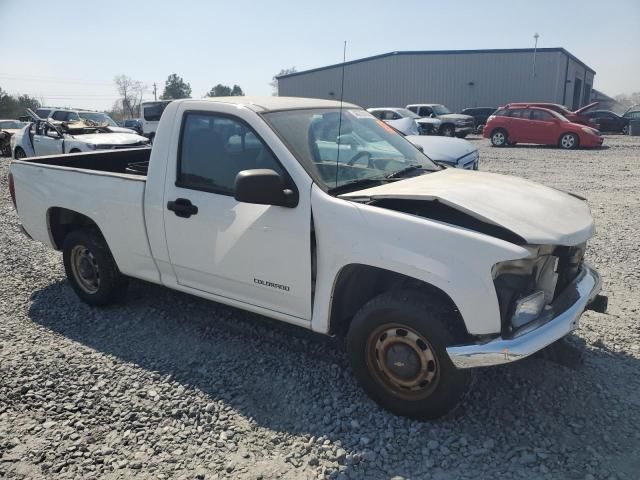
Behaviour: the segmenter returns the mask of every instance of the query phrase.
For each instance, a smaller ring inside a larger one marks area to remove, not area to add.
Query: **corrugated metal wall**
[[[571,104],[573,97],[572,82],[567,83],[567,93],[563,92],[568,56],[559,51],[536,53],[535,78],[533,74],[533,54],[529,52],[519,52],[398,54],[345,65],[344,100],[366,107],[398,107],[413,103],[443,103],[453,110],[458,111],[466,107],[481,106],[498,106],[517,101],[543,101]],[[283,96],[300,96],[331,99],[340,99],[341,66],[337,66],[279,79],[279,94]],[[569,58],[569,79],[578,74],[578,69],[584,77],[585,68]],[[587,70],[587,77],[593,87],[593,73]]]

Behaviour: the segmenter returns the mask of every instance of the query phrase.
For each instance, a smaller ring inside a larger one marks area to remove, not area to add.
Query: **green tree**
[[[165,83],[165,87],[161,99],[166,100],[186,98],[190,98],[192,90],[190,84],[185,82],[182,78],[176,74],[170,74]]]
[[[277,96],[279,92],[278,89],[278,77],[280,76],[289,74],[297,72],[297,70],[295,66],[290,67],[292,68],[285,69],[281,69],[281,71],[272,77],[272,81],[269,83],[273,89],[273,91],[272,95]]]
[[[239,85],[234,84],[232,88],[228,86],[220,84],[215,85],[206,95],[208,97],[234,96],[244,96],[244,93]]]

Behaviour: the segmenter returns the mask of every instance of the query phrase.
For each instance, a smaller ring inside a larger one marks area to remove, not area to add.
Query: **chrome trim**
[[[582,268],[574,281],[564,290],[541,316],[516,331],[508,338],[499,337],[484,344],[477,344],[447,347],[447,353],[455,367],[462,369],[498,365],[513,362],[531,355],[570,333],[578,327],[579,318],[587,306],[601,290],[601,279],[599,273],[584,263]]]

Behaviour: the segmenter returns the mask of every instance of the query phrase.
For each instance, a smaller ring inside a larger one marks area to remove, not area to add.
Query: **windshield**
[[[383,182],[400,175],[410,166],[412,171],[426,170],[435,171],[440,169],[414,146],[382,121],[378,120],[367,112],[359,109],[344,109],[341,116],[339,109],[302,109],[296,110],[273,112],[264,114],[265,120],[288,146],[301,164],[322,187],[328,190],[353,185],[355,189],[360,188],[358,184],[371,183],[374,179]]]
[[[395,111],[400,115],[403,117],[411,118],[416,119],[420,119],[421,117],[415,113],[407,109],[402,108],[398,108],[393,111]]]
[[[78,112],[81,119],[93,121],[101,125],[106,125],[114,127],[118,126],[115,121],[111,119],[108,115],[98,112]]]
[[[19,129],[23,128],[26,124],[25,123],[18,121],[11,120],[7,121],[0,121],[0,129]]]
[[[432,108],[436,115],[444,115],[453,113],[449,110],[449,109],[442,105],[433,105]]]

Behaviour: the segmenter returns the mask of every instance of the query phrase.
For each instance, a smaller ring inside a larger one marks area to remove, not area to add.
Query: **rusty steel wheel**
[[[431,345],[426,338],[407,326],[399,324],[387,324],[379,327],[368,337],[367,348],[368,366],[372,374],[381,384],[385,388],[398,397],[408,400],[416,400],[428,397],[436,388],[439,378],[439,367],[437,358]]]
[[[386,409],[396,414],[418,419],[431,419],[440,417],[455,409],[459,405],[472,382],[473,374],[468,370],[459,370],[452,363],[446,352],[446,346],[464,343],[466,332],[461,319],[444,298],[433,294],[410,290],[384,292],[373,298],[360,308],[352,320],[346,338],[346,346],[353,372],[362,387],[370,397]]]

